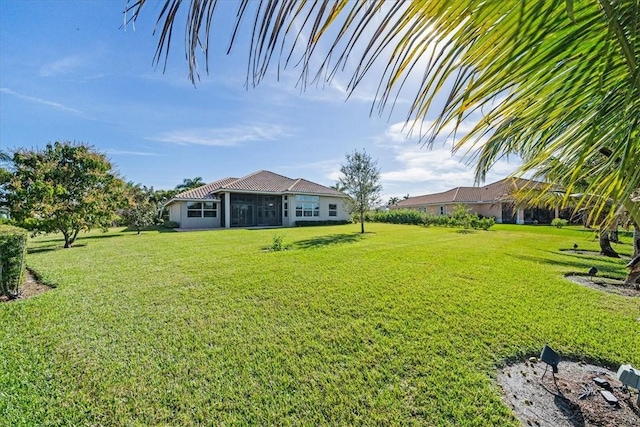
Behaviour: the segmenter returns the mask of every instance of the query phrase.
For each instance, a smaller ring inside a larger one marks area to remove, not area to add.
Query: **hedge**
[[[25,266],[24,262],[27,242],[27,231],[21,228],[5,225],[0,225],[0,294],[12,298],[16,298],[19,294],[24,278]]]
[[[399,224],[419,225],[428,226],[482,229],[487,230],[495,224],[494,218],[488,217],[481,218],[476,213],[472,214],[464,210],[460,209],[451,216],[420,212],[415,210],[401,210],[379,211],[373,211],[365,213],[364,218],[365,222],[375,222]],[[359,222],[359,216],[354,213],[353,222]]]

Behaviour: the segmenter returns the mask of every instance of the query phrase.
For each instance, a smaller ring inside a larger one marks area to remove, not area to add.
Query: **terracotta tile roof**
[[[290,186],[287,190],[288,192],[299,193],[307,193],[328,195],[332,195],[342,197],[346,195],[332,188],[321,185],[301,178],[296,180],[294,184]]]
[[[188,190],[179,194],[175,195],[173,199],[215,199],[217,198],[214,194],[223,186],[229,183],[237,180],[237,178],[228,177],[205,185],[194,189]]]
[[[241,178],[234,178],[228,177],[176,195],[172,200],[214,199],[217,198],[216,193],[228,190],[236,192],[246,192],[269,193],[283,194],[288,193],[302,193],[318,195],[330,195],[340,197],[346,197],[345,194],[334,189],[303,179],[292,179],[269,171],[261,170],[245,176]]]
[[[258,192],[272,192],[281,193],[287,189],[295,180],[269,171],[261,170],[248,175],[222,187],[223,189]]]
[[[482,187],[457,187],[445,192],[423,195],[409,198],[398,203],[392,208],[405,208],[435,204],[470,203],[494,203],[506,199],[514,189],[524,188],[528,186],[540,187],[547,184],[540,182],[517,178],[505,178],[505,179],[492,183]]]

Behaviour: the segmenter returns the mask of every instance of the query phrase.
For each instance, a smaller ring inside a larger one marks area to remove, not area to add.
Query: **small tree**
[[[121,215],[128,227],[135,228],[138,235],[146,227],[154,224],[156,219],[158,210],[154,197],[154,189],[144,186],[127,183],[127,192],[128,206],[123,210]]]
[[[361,227],[361,233],[365,233],[364,226],[364,215],[375,205],[379,202],[380,197],[382,190],[382,186],[380,182],[380,171],[376,163],[364,150],[360,152],[356,150],[352,153],[346,155],[346,162],[340,167],[341,176],[338,181],[343,188],[345,193],[351,196],[349,200],[351,211],[359,215]]]
[[[48,145],[42,151],[21,149],[14,152],[11,161],[10,173],[5,182],[5,195],[14,221],[35,233],[61,232],[65,240],[65,248],[71,247],[81,230],[89,230],[96,227],[107,228],[115,217],[116,211],[123,203],[123,181],[116,176],[109,161],[104,154],[97,152],[90,146],[68,142],[56,142]]]

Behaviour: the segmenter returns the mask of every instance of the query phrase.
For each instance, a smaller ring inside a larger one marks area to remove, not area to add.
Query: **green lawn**
[[[608,275],[624,277],[624,261],[558,251],[578,243],[581,249],[598,249],[592,233],[574,229],[502,225],[466,234],[450,229],[368,223],[366,235],[357,235],[358,225],[273,230],[228,230],[182,233],[145,232],[139,236],[118,230],[81,236],[77,247],[63,251],[61,238],[46,236],[33,240],[26,264],[57,289],[28,300],[0,304],[0,424],[13,425],[414,425],[518,425],[491,379],[497,365],[506,360],[537,354],[546,341],[564,356],[598,361],[615,366],[622,363],[640,364],[640,301],[588,289],[564,280],[563,272],[585,271],[593,265]],[[292,249],[281,252],[263,251],[279,234]],[[632,249],[628,242],[615,248],[628,256]]]

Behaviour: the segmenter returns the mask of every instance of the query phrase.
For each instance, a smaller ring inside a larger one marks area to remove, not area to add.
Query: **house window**
[[[329,214],[330,218],[332,215],[333,217],[337,216],[337,204],[329,204]]]
[[[296,217],[317,217],[320,215],[319,202],[319,196],[307,196],[295,195],[296,203]]]
[[[284,205],[284,217],[288,217],[288,202],[285,202]],[[285,195],[285,201],[286,199],[287,195],[286,197]]]
[[[445,215],[445,208],[444,206],[440,206],[440,215]]]
[[[217,217],[217,204],[213,202],[191,202],[187,204],[187,217],[192,218],[208,218]]]

